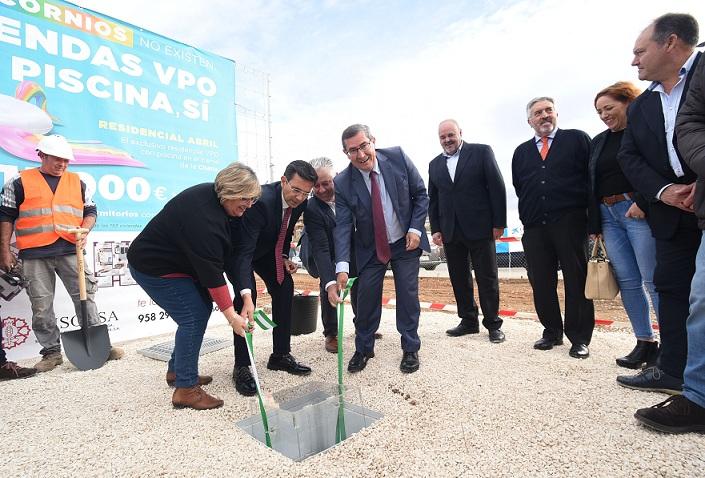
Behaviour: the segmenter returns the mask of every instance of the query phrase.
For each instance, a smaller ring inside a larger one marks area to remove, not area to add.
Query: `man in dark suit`
[[[298,268],[288,257],[294,226],[306,207],[308,198],[317,179],[315,170],[306,162],[298,160],[289,164],[279,182],[262,185],[261,197],[240,220],[232,220],[234,243],[233,255],[226,265],[226,273],[235,290],[234,307],[252,322],[256,301],[256,290],[253,271],[263,280],[272,299],[272,316],[277,325],[273,330],[273,352],[269,358],[267,369],[280,370],[297,375],[308,375],[311,371],[310,367],[298,363],[290,353],[291,321],[291,312],[293,293],[293,280],[291,275]],[[244,395],[254,395],[257,391],[249,368],[250,362],[244,338],[234,335],[235,365],[233,375],[237,391]]]
[[[512,161],[512,179],[519,200],[518,205],[520,218],[524,226],[522,241],[527,262],[527,271],[533,291],[535,309],[544,328],[543,337],[534,344],[534,349],[549,350],[556,345],[562,345],[564,332],[572,344],[568,355],[575,358],[586,358],[590,355],[588,347],[594,327],[594,311],[592,301],[585,298],[584,289],[587,271],[587,238],[588,166],[590,146],[590,137],[580,130],[558,129],[554,100],[548,96],[531,99],[527,106],[528,123],[535,130],[535,136],[515,149]],[[559,263],[563,274],[565,294],[565,325],[563,324],[557,292],[557,271]]]
[[[333,234],[335,226],[335,190],[333,164],[331,159],[324,157],[319,157],[309,162],[316,171],[317,181],[314,186],[314,197],[309,200],[304,216],[304,224],[307,237],[308,235],[309,262],[314,261],[308,266],[315,266],[320,280],[320,299],[321,315],[325,340],[325,348],[328,352],[336,353],[338,345],[336,308],[331,305],[328,297],[329,292],[337,296],[335,268],[335,248]],[[351,301],[354,314],[356,309],[357,284],[353,285],[351,292]],[[357,274],[353,270],[351,274],[354,278]]]
[[[378,327],[381,315],[383,281],[387,267],[390,262],[394,277],[397,303],[396,310],[397,329],[400,333],[403,354],[400,366],[401,372],[412,373],[419,369],[418,351],[420,347],[418,328],[420,309],[418,294],[418,270],[421,251],[430,249],[424,226],[429,201],[424,183],[413,163],[399,147],[375,149],[375,139],[366,125],[356,124],[345,129],[342,135],[343,150],[351,164],[335,178],[336,202],[336,226],[334,234],[338,291],[342,290],[348,280],[351,255],[351,245],[354,241],[359,286],[355,344],[356,350],[348,365],[348,370],[353,373],[364,369],[368,359],[374,357],[374,334]],[[333,295],[330,303],[335,304],[338,299]]]
[[[661,344],[657,365],[645,369],[635,376],[618,376],[617,380],[622,386],[641,390],[680,393],[687,353],[686,319],[689,313],[689,297],[692,279],[695,272],[695,260],[701,237],[692,207],[696,175],[682,160],[677,148],[674,132],[677,111],[685,99],[691,76],[701,56],[694,49],[698,39],[698,24],[692,16],[685,14],[666,14],[656,19],[640,34],[635,43],[633,65],[638,67],[639,79],[653,82],[628,108],[628,122],[618,156],[620,166],[633,186],[650,201],[647,219],[656,243],[656,268],[654,272],[654,284],[659,296],[658,314]]]
[[[699,61],[693,71],[686,98],[677,115],[676,133],[678,138],[678,150],[684,161],[698,176],[693,207],[703,234],[696,260],[696,270],[691,284],[690,311],[687,321],[687,337],[688,347],[687,362],[684,374],[682,395],[673,396],[654,406],[640,409],[635,412],[635,418],[644,425],[665,433],[705,432],[705,133],[705,61]]]
[[[473,295],[472,274],[469,257],[475,273],[483,316],[483,326],[488,329],[491,343],[500,343],[506,339],[501,329],[502,321],[499,317],[499,288],[495,246],[495,241],[500,238],[506,226],[506,194],[504,182],[492,150],[489,145],[465,143],[462,139],[462,131],[455,120],[450,119],[439,123],[439,140],[444,152],[429,163],[429,216],[433,242],[439,246],[443,245],[446,254],[449,274],[461,321],[459,325],[446,331],[449,336],[459,336],[479,333],[478,308]]]

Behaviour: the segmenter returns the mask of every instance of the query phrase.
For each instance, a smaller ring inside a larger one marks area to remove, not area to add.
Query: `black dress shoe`
[[[419,369],[419,361],[417,352],[404,352],[403,357],[400,364],[400,370],[404,373],[413,373]]]
[[[554,346],[563,345],[563,342],[562,338],[556,339],[542,338],[534,343],[533,348],[540,350],[551,350]]]
[[[676,395],[682,393],[683,380],[669,375],[664,372],[657,366],[653,366],[644,369],[636,375],[632,376],[617,376],[617,382],[621,385],[628,388],[645,391],[661,392]]]
[[[447,335],[455,337],[461,336],[469,334],[479,334],[479,324],[472,325],[468,324],[462,321],[455,327],[447,330],[446,333]]]
[[[587,345],[578,343],[572,345],[570,349],[569,354],[571,357],[576,358],[584,359],[589,357],[589,350]]]
[[[254,396],[257,392],[256,384],[251,372],[249,366],[235,366],[233,373],[233,378],[236,390],[242,395],[247,396]]]
[[[621,367],[632,369],[640,369],[644,364],[654,363],[658,353],[658,342],[654,342],[639,340],[637,340],[637,344],[631,352],[625,356],[616,359],[616,364]]]
[[[504,333],[501,329],[497,329],[495,330],[489,330],[489,339],[491,343],[499,343],[504,342],[506,338]]]
[[[348,365],[348,372],[353,373],[358,372],[364,369],[368,360],[374,357],[374,351],[366,354],[356,351],[351,358]]]
[[[285,371],[294,375],[307,375],[311,373],[311,368],[297,362],[291,354],[282,355],[282,356],[271,354],[267,366],[268,369],[272,370]]]

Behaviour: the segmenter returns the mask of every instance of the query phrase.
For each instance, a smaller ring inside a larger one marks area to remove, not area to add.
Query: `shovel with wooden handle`
[[[88,233],[89,229],[77,228],[68,231],[76,236],[76,250],[80,304],[80,329],[63,333],[61,337],[65,354],[71,363],[80,370],[91,370],[101,368],[107,360],[111,349],[111,345],[107,325],[88,326],[86,282],[82,241],[83,235]]]

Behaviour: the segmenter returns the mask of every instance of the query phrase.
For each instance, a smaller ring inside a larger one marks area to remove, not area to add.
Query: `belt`
[[[601,198],[601,202],[607,206],[611,206],[619,202],[624,201],[628,199],[633,199],[636,193],[630,192],[626,192],[628,193],[617,194],[609,196],[605,196]]]

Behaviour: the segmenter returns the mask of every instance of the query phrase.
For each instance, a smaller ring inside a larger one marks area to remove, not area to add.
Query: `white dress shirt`
[[[549,151],[552,144],[552,143],[558,129],[558,127],[557,127],[547,136],[548,138],[548,147]],[[536,136],[535,134],[535,143],[540,154],[543,145],[541,140],[542,136]]]
[[[675,148],[673,144],[674,132],[677,114],[688,74],[696,57],[698,52],[694,51],[681,68],[679,72],[679,80],[673,88],[670,93],[666,93],[661,83],[655,82],[651,84],[649,88],[651,91],[658,92],[660,97],[664,119],[664,128],[666,136],[667,149],[670,165],[676,176],[681,178],[685,174],[683,170]],[[659,199],[663,191],[674,183],[670,183],[665,186],[657,193],[656,198]]]
[[[454,182],[455,173],[457,168],[460,152],[464,143],[462,140],[457,150],[453,155],[448,155],[444,153],[442,154],[446,159],[446,165],[452,182]]]

